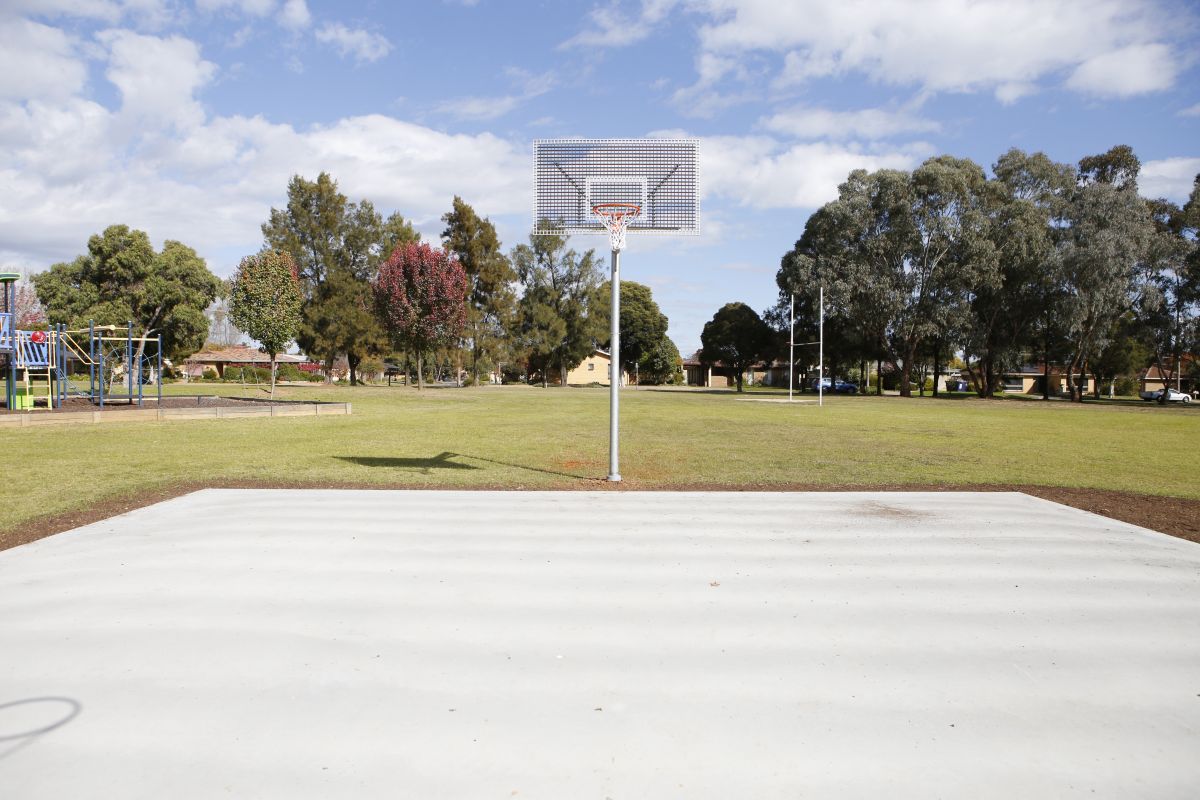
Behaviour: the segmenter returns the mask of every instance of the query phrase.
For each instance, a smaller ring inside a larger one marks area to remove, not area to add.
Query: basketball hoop
[[[592,213],[599,218],[601,223],[609,232],[612,251],[621,251],[625,245],[625,235],[627,227],[641,214],[641,206],[634,203],[614,202],[598,203],[592,206]]]

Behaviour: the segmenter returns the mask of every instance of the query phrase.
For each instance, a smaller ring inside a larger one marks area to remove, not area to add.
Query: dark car
[[[845,394],[852,394],[857,393],[858,389],[856,384],[840,380],[833,380],[828,378],[812,381],[812,387],[814,391],[818,390],[819,386],[826,392],[830,393]]]

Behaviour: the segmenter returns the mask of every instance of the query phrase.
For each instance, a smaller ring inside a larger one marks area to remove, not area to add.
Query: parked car
[[[967,381],[959,379],[948,379],[946,382],[947,391],[956,392],[964,392],[969,391],[969,385]]]
[[[858,388],[856,384],[840,380],[834,380],[830,378],[825,378],[812,381],[812,387],[815,392],[820,387],[826,393],[849,394],[853,394],[857,392]]]
[[[1189,394],[1168,388],[1166,391],[1168,392],[1167,399],[1168,402],[1178,402],[1189,403],[1192,399]],[[1142,392],[1140,395],[1143,400],[1150,401],[1157,401],[1161,400],[1162,390],[1148,392]]]

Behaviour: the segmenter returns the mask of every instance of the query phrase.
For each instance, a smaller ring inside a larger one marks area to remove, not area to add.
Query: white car
[[[1189,403],[1192,399],[1189,394],[1168,388],[1166,391],[1168,392],[1167,399],[1168,402],[1178,402]],[[1143,392],[1141,395],[1142,399],[1149,401],[1160,401],[1163,389],[1151,392]]]

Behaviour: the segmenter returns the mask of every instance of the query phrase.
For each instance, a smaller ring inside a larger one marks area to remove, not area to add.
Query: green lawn
[[[512,387],[414,390],[408,387],[281,387],[284,399],[313,398],[353,402],[353,416],[30,427],[0,431],[10,471],[0,490],[0,531],[9,531],[34,518],[83,509],[100,500],[143,493],[179,483],[240,480],[310,484],[557,488],[594,488],[607,471],[607,390]],[[1200,498],[1195,458],[1200,440],[1200,408],[969,400],[829,397],[824,406],[751,401],[781,394],[634,389],[622,393],[622,472],[627,487],[918,484],[1037,484],[1110,489]],[[251,387],[169,386],[170,393],[262,394]]]

